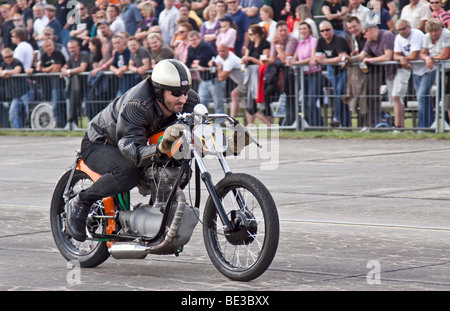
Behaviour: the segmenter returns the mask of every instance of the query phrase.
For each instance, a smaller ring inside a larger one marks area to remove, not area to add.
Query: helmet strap
[[[159,88],[155,88],[156,98],[158,102],[162,104],[165,109],[171,113],[175,113],[175,111],[170,110],[165,103],[163,94],[164,90],[164,89]]]

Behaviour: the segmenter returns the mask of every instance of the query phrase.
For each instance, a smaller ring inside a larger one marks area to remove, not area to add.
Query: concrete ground
[[[81,138],[29,137],[5,137],[0,137],[0,290],[139,290],[212,291],[219,295],[224,291],[303,291],[354,290],[359,291],[450,290],[450,167],[449,163],[450,145],[448,141],[414,140],[348,140],[328,139],[306,140],[282,140],[269,146],[273,148],[259,159],[230,159],[229,164],[233,171],[250,173],[260,179],[270,190],[277,204],[280,220],[280,244],[275,258],[269,269],[259,279],[246,283],[233,282],[222,276],[211,263],[204,248],[200,224],[196,227],[193,237],[179,257],[149,255],[145,260],[116,260],[111,258],[96,268],[77,271],[64,260],[55,246],[50,229],[49,206],[54,186],[61,175],[73,163],[75,152],[81,143]],[[218,179],[220,173],[217,165],[208,159],[212,174]],[[71,279],[75,272],[79,272],[77,282]]]

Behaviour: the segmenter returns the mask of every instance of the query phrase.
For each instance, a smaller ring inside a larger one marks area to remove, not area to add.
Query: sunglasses
[[[171,91],[172,96],[177,97],[181,97],[183,95],[187,96],[188,90],[181,90],[177,91]]]
[[[324,29],[320,30],[321,34],[323,32],[327,32],[331,30],[332,29],[326,28],[328,29]]]
[[[13,55],[10,55],[2,57],[5,59],[9,59],[13,57]]]

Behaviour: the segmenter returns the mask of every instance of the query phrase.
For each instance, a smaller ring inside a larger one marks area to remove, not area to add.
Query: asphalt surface
[[[271,151],[260,159],[229,160],[229,164],[233,171],[250,173],[260,179],[270,190],[277,204],[280,220],[280,244],[275,258],[269,269],[258,279],[245,283],[230,281],[220,274],[210,262],[202,241],[201,225],[197,226],[191,240],[179,257],[149,255],[145,260],[118,260],[111,258],[96,268],[79,270],[65,261],[55,246],[50,229],[49,207],[53,189],[58,179],[73,162],[75,153],[79,146],[81,138],[17,137],[0,137],[0,291],[45,290],[92,291],[99,290],[212,291],[217,293],[231,291],[322,291],[446,291],[450,289],[450,145],[449,141],[413,140],[342,140],[328,139],[306,140],[282,140],[271,145]],[[208,160],[213,176],[219,179],[219,169]],[[196,302],[191,299],[183,302],[192,304]]]

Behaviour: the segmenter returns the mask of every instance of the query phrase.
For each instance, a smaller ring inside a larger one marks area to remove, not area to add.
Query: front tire
[[[208,198],[205,208],[203,219],[203,235],[207,252],[213,264],[220,272],[231,280],[242,281],[249,281],[255,279],[265,272],[270,265],[276,253],[279,237],[279,224],[278,215],[275,203],[268,189],[258,179],[246,174],[229,174],[215,186],[216,192],[221,201],[230,221],[237,225],[237,229],[229,234],[223,231],[223,226],[211,197]]]
[[[77,261],[82,268],[94,267],[104,262],[110,256],[106,242],[87,240],[83,242],[79,242],[73,239],[68,233],[65,220],[66,215],[65,210],[64,192],[71,173],[69,170],[60,179],[54,191],[51,203],[50,213],[51,227],[54,240],[62,256],[69,261]],[[86,173],[76,170],[70,184],[68,189],[71,198],[81,191],[86,189],[92,185],[93,181]],[[106,226],[105,219],[98,222],[90,222],[87,227],[88,230],[100,233],[104,233]],[[91,212],[100,213],[104,213],[103,205],[101,201],[97,201],[91,208]]]

